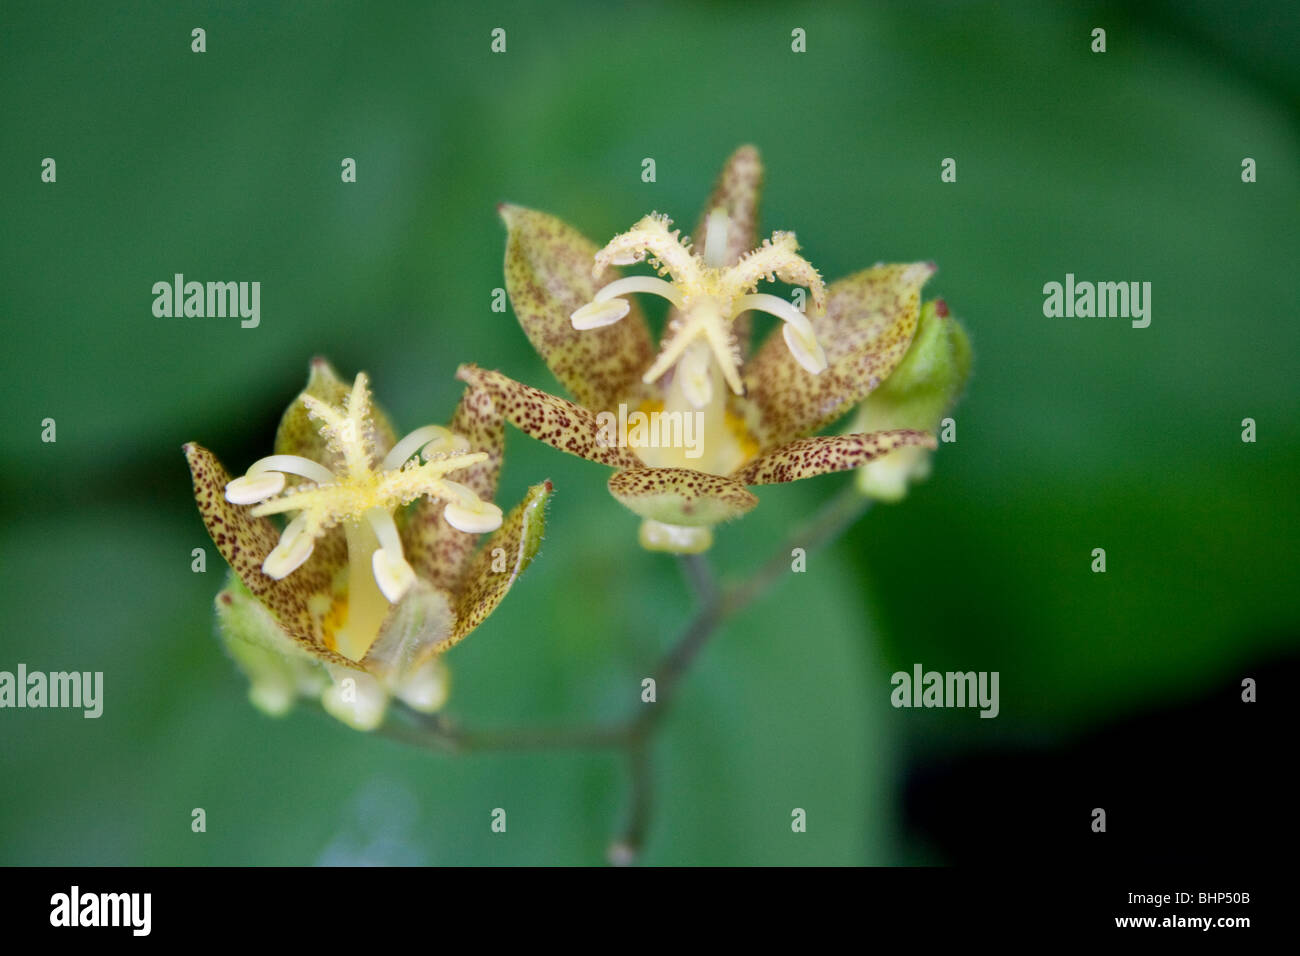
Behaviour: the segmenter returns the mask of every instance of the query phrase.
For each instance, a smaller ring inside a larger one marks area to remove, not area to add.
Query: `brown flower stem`
[[[634,862],[648,833],[653,799],[653,782],[650,753],[656,728],[665,716],[677,690],[698,655],[722,623],[761,596],[791,571],[792,549],[801,548],[809,554],[834,540],[867,511],[871,502],[848,483],[788,538],[779,550],[746,579],[719,588],[707,559],[701,555],[684,555],[678,559],[684,576],[697,599],[697,609],[678,639],[654,668],[656,699],[633,718],[618,724],[565,727],[512,728],[496,730],[470,730],[459,726],[441,714],[425,715],[399,704],[396,708],[403,720],[388,722],[377,732],[394,740],[444,753],[527,751],[558,749],[622,750],[628,762],[630,784],[627,816],[620,835],[610,845],[610,862],[622,864]]]

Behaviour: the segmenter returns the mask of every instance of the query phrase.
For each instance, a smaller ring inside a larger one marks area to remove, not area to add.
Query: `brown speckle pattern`
[[[927,433],[911,429],[834,436],[817,436],[799,439],[758,457],[732,476],[747,486],[788,482],[826,473],[852,469],[904,446],[917,445],[935,448],[935,439]]]
[[[722,207],[732,219],[728,237],[725,265],[733,265],[744,254],[758,245],[759,206],[764,174],[758,149],[750,144],[738,148],[726,161],[702,212],[696,231],[692,234],[695,248],[702,252],[707,240],[707,218],[713,209]]]
[[[759,500],[741,484],[731,478],[682,468],[642,468],[617,473],[609,479],[609,489],[616,499],[640,516],[671,524],[691,526],[709,526],[738,517],[751,510]]]
[[[597,247],[578,232],[554,216],[508,204],[500,209],[508,229],[505,269],[506,289],[519,322],[535,349],[578,403],[591,408],[608,408],[634,387],[654,357],[654,348],[644,318],[635,300],[629,299],[631,311],[616,324],[583,332],[573,328],[570,315],[590,302],[599,288],[619,277],[617,270],[609,269],[593,280],[592,269]]]
[[[468,560],[480,536],[462,532],[450,526],[441,518],[446,502],[425,496],[417,500],[408,513],[402,537],[407,558],[416,573],[440,589],[454,594],[466,569]],[[504,421],[487,390],[470,387],[466,389],[450,424],[452,432],[467,439],[473,452],[481,452],[489,455],[485,461],[447,476],[469,487],[484,501],[492,501],[495,496],[504,452]]]
[[[920,290],[934,270],[932,263],[879,265],[833,283],[829,289],[825,316],[809,316],[829,364],[821,374],[810,374],[793,359],[779,331],[770,336],[745,368],[746,391],[759,410],[758,436],[761,446],[768,449],[824,427],[864,399],[901,361],[914,335],[920,311]]]
[[[455,620],[450,635],[434,648],[439,653],[457,644],[485,620],[497,606],[522,572],[527,568],[539,550],[545,527],[545,508],[553,489],[548,481],[531,487],[523,500],[504,518],[503,523],[474,557],[460,585]],[[494,552],[501,548],[506,556],[504,572],[493,570]]]
[[[196,502],[207,529],[220,553],[255,598],[266,607],[293,640],[318,659],[350,668],[360,669],[358,664],[327,648],[324,644],[307,603],[312,594],[328,589],[335,572],[346,562],[346,545],[341,531],[337,530],[319,540],[310,560],[284,580],[274,580],[261,572],[261,563],[278,542],[280,532],[269,519],[249,517],[250,507],[231,504],[225,499],[224,488],[232,477],[210,451],[191,442],[183,447],[191,471]]]
[[[631,450],[613,445],[603,446],[597,443],[600,427],[594,413],[576,404],[515,381],[498,372],[486,370],[473,365],[462,365],[456,374],[458,378],[489,392],[503,416],[525,433],[562,451],[596,462],[618,468],[639,468],[643,465]]]

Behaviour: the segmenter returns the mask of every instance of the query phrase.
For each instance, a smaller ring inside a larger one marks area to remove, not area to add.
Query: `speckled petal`
[[[728,235],[724,265],[736,264],[741,255],[758,246],[759,206],[763,184],[764,172],[758,149],[751,145],[743,145],[733,152],[724,164],[713,190],[702,211],[696,231],[692,234],[694,247],[701,252],[707,246],[707,219],[713,210],[720,207],[728,214],[731,224]]]
[[[433,649],[440,653],[460,642],[489,616],[533,559],[540,547],[545,527],[545,508],[553,489],[548,481],[531,487],[523,500],[504,519],[502,525],[487,541],[472,561],[460,586],[455,619],[450,635]]]
[[[311,362],[307,386],[287,407],[278,426],[274,446],[275,454],[297,455],[322,464],[332,471],[337,471],[342,466],[341,459],[329,449],[320,433],[320,424],[310,418],[301,397],[310,395],[324,402],[332,408],[341,408],[352,390],[352,383],[343,381],[325,358],[315,357]],[[370,407],[374,431],[370,438],[377,453],[376,462],[392,447],[397,438],[385,413],[372,400]],[[296,483],[299,479],[291,478],[290,483]]]
[[[686,526],[709,526],[739,517],[749,511],[758,503],[758,499],[741,484],[731,478],[682,468],[641,468],[617,473],[609,481],[609,489],[616,499],[639,516],[668,524]]]
[[[828,367],[819,374],[811,374],[797,363],[780,334],[770,336],[745,368],[747,394],[759,411],[758,436],[761,447],[769,449],[824,427],[857,404],[889,375],[905,354],[915,331],[919,314],[921,288],[935,270],[932,263],[880,265],[833,283],[829,289],[825,316],[809,315],[818,341],[825,351]]]
[[[897,430],[836,436],[818,436],[799,439],[760,456],[732,475],[734,479],[746,485],[758,485],[789,482],[822,474],[855,468],[899,448],[918,445],[933,449],[936,445],[934,437],[926,432],[910,430]]]
[[[598,410],[612,409],[621,398],[635,390],[640,377],[653,361],[655,349],[637,302],[629,298],[630,310],[621,320],[608,326],[582,331],[573,328],[570,315],[590,302],[601,287],[619,277],[616,271],[608,268],[598,279],[591,276],[597,247],[570,226],[552,215],[504,203],[499,210],[508,230],[505,270],[506,288],[520,325],[549,368],[579,404]]]
[[[183,447],[192,474],[195,497],[201,516],[218,550],[254,597],[271,612],[290,637],[305,650],[320,660],[355,669],[360,665],[325,647],[307,603],[313,594],[330,592],[334,575],[347,561],[346,545],[342,533],[337,530],[320,538],[310,559],[292,574],[278,582],[262,573],[261,564],[279,540],[280,531],[268,518],[250,518],[250,508],[228,503],[223,490],[232,477],[211,452],[191,442]]]
[[[402,536],[407,559],[418,575],[442,590],[454,593],[479,536],[459,531],[442,519],[445,501],[423,497],[416,502],[408,513]],[[470,387],[463,394],[450,426],[453,433],[470,441],[470,451],[486,453],[489,457],[484,461],[449,476],[474,491],[482,501],[494,500],[503,457],[504,421],[487,390]]]
[[[573,403],[513,380],[504,375],[469,364],[458,368],[457,377],[472,385],[486,389],[505,418],[525,433],[562,451],[603,464],[618,468],[635,468],[643,465],[631,450],[612,444],[602,445],[599,440],[603,432],[594,413]]]

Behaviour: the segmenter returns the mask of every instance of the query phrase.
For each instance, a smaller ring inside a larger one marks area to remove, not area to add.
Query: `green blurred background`
[[[796,229],[808,256],[831,280],[880,260],[934,259],[941,269],[926,291],[944,296],[973,335],[977,370],[931,480],[898,506],[875,508],[851,534],[734,620],[701,657],[655,747],[657,805],[647,863],[921,863],[946,857],[902,822],[906,768],[997,747],[1057,748],[1127,715],[1237,684],[1257,662],[1296,653],[1296,296],[1298,161],[1295,3],[1194,3],[1147,7],[981,4],[222,4],[5,5],[0,43],[4,383],[1,668],[103,670],[106,708],[98,721],[71,711],[0,711],[0,864],[595,863],[626,802],[624,768],[613,754],[435,756],[357,733],[304,709],[280,721],[261,716],[213,636],[211,601],[224,571],[193,506],[181,442],[201,440],[236,471],[267,451],[279,412],[304,383],[309,357],[324,353],[347,375],[364,368],[401,429],[446,419],[460,392],[455,365],[471,360],[550,390],[556,385],[510,316],[491,312],[505,241],[493,206],[504,199],[556,213],[601,242],[654,208],[691,224],[725,155],[744,141],[758,144],[768,169],[762,228]],[[502,500],[547,476],[557,485],[544,552],[496,614],[452,655],[454,716],[481,727],[616,718],[638,706],[639,682],[690,612],[675,563],[635,547],[636,521],[605,493],[606,469],[556,453],[511,430]],[[712,558],[723,576],[742,576],[846,477],[762,490],[763,507],[722,533]],[[1001,671],[1001,715],[890,709],[888,673],[920,661],[926,668]],[[243,331],[234,319],[155,319],[150,286],[175,274],[262,282],[262,327]],[[1153,323],[1043,317],[1041,286],[1070,272],[1082,279],[1151,281]],[[190,572],[193,547],[209,547],[208,573]],[[492,808],[508,809],[508,834],[489,832]],[[808,809],[808,833],[790,832],[791,807]],[[958,183],[940,183],[941,158],[957,158]],[[357,158],[358,182],[340,183],[341,158]],[[1107,29],[1108,52],[1089,52],[1092,27]],[[489,52],[492,28],[507,29],[508,53]],[[1090,573],[1092,548],[1107,549],[1108,573]],[[190,52],[191,28],[207,29],[207,53]],[[207,810],[207,833],[190,832],[191,808]],[[44,417],[57,419],[57,444],[39,441]],[[1242,418],[1258,421],[1258,443],[1240,441]],[[39,181],[45,156],[57,159],[57,184]],[[1240,182],[1245,156],[1258,161],[1258,183]],[[807,30],[807,53],[790,52],[792,28]],[[656,159],[657,183],[641,182],[641,158]]]

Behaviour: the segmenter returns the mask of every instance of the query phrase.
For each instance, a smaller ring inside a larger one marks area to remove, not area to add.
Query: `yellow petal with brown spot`
[[[902,447],[913,446],[936,447],[935,437],[925,432],[910,429],[834,436],[820,436],[798,439],[760,456],[733,474],[734,479],[746,485],[757,485],[790,482],[822,474],[855,468]]]
[[[498,372],[482,369],[474,365],[461,365],[456,376],[463,381],[487,390],[503,416],[523,432],[562,451],[596,462],[618,468],[641,468],[641,462],[631,451],[603,438],[609,430],[603,429],[592,411],[558,397],[518,382]]]
[[[633,390],[656,353],[640,308],[631,301],[629,313],[612,325],[581,331],[574,328],[569,316],[592,301],[596,291],[619,276],[616,270],[608,269],[593,279],[592,266],[598,248],[569,225],[552,215],[505,203],[499,209],[508,230],[505,270],[506,288],[512,305],[526,336],[554,374],[579,404],[596,409],[609,408]]]
[[[609,481],[609,489],[616,499],[639,516],[666,524],[685,526],[710,526],[739,517],[757,505],[758,499],[741,484],[731,478],[682,468],[643,468],[616,473]]]
[[[272,579],[261,571],[262,563],[279,542],[280,530],[268,519],[250,517],[250,508],[232,504],[226,500],[223,490],[232,477],[211,452],[193,442],[183,446],[192,476],[196,503],[214,544],[251,594],[268,609],[296,644],[318,659],[358,670],[360,665],[327,648],[308,603],[314,594],[330,593],[334,576],[347,561],[347,552],[342,533],[336,530],[322,537],[309,560],[291,575],[281,580]]]
[[[455,619],[449,636],[432,649],[440,653],[460,642],[490,615],[539,551],[545,527],[545,508],[553,489],[550,481],[530,487],[526,496],[504,519],[502,525],[486,542],[473,559],[459,585]]]
[[[918,323],[921,288],[935,270],[932,263],[880,265],[833,283],[828,290],[825,315],[808,314],[817,340],[825,351],[828,367],[819,374],[811,374],[795,360],[781,335],[771,335],[744,369],[748,395],[759,410],[758,436],[761,448],[772,448],[821,429],[859,403],[891,373],[906,353]]]

